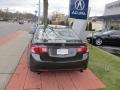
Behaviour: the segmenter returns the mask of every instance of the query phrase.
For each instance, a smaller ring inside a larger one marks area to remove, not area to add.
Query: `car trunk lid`
[[[49,44],[51,43],[47,44],[47,43],[45,44],[36,44],[32,46],[34,47],[39,47],[39,49],[37,48],[37,54],[39,54],[41,59],[45,61],[57,61],[61,60],[59,61],[75,60],[82,59],[83,53],[86,53],[87,52],[87,48],[85,44],[76,43],[76,44],[71,43],[67,44],[59,43],[54,44],[56,43],[52,44],[53,43]]]

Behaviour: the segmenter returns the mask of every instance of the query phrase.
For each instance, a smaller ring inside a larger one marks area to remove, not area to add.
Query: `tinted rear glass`
[[[44,31],[42,28],[40,29],[39,30],[37,36],[38,38],[34,41],[41,42],[46,41],[46,43],[68,43],[71,42],[69,43],[81,42],[81,41],[77,35],[72,29],[68,28],[47,28],[45,32]]]

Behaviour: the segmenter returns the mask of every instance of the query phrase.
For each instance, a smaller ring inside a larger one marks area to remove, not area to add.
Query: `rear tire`
[[[36,70],[31,67],[29,67],[30,71],[34,72],[38,72]]]
[[[84,72],[84,70],[82,69],[80,69],[80,72]]]
[[[41,74],[41,71],[40,71],[38,72],[37,73],[37,74]]]
[[[41,74],[43,72],[41,71],[37,71],[37,70],[30,67],[30,71],[34,73]]]

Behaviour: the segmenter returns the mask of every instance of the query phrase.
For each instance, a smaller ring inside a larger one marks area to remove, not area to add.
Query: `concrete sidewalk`
[[[28,33],[29,32],[26,32],[22,31],[22,34],[18,36],[14,39],[11,40],[7,43],[0,46],[0,90],[4,90],[4,89],[10,78],[14,72],[19,61],[21,56],[29,42],[31,37],[30,36]]]

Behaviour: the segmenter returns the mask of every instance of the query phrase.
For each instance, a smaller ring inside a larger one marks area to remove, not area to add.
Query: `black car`
[[[17,23],[22,24],[24,24],[24,22],[25,21],[21,20]]]
[[[30,70],[34,72],[50,70],[78,70],[82,72],[87,68],[88,62],[89,53],[88,50],[86,43],[83,43],[77,35],[72,29],[68,28],[61,28],[54,27],[56,28],[50,27],[48,26],[46,30],[44,32],[43,28],[40,28],[40,29],[36,31],[30,44],[29,50],[28,53],[29,64]]]
[[[97,32],[93,34],[93,38],[92,35],[90,35],[87,37],[87,41],[92,44],[94,44],[98,46],[105,44],[114,45],[120,45],[120,30],[108,30],[110,31],[101,32]]]

